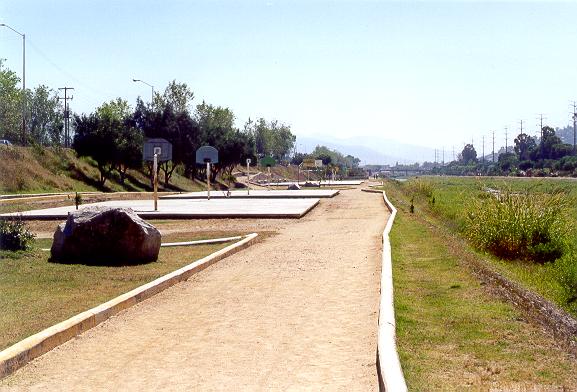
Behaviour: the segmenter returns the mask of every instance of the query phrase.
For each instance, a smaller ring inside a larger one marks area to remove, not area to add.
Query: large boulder
[[[294,183],[293,183],[288,186],[287,190],[300,190],[301,188],[298,184]]]
[[[113,265],[142,264],[157,260],[161,242],[160,232],[154,227],[136,215],[132,209],[128,208],[96,207],[87,207],[69,214],[66,222],[59,225],[54,234],[54,239],[51,250],[52,259],[57,262],[70,263]]]

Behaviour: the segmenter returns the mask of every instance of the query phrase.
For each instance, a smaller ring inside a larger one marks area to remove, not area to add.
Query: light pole
[[[0,26],[6,27],[21,36],[23,40],[23,68],[22,75],[23,73],[22,80],[22,137],[22,145],[26,144],[26,95],[25,88],[26,90],[25,81],[25,34],[21,33],[10,26],[1,22]]]
[[[154,93],[154,86],[150,84],[145,81],[138,79],[133,79],[133,82],[140,82],[145,84],[151,87],[151,106],[153,105]]]

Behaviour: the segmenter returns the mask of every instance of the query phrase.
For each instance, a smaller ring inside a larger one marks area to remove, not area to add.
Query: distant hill
[[[430,161],[434,161],[435,156],[434,149],[430,148],[402,143],[387,139],[375,137],[365,137],[342,139],[338,139],[330,137],[303,137],[297,136],[297,144],[306,146],[307,152],[311,152],[317,145],[324,145],[329,148],[337,150],[346,155],[350,154],[361,159],[361,164],[365,165],[369,164],[378,165],[388,164],[393,165],[396,163],[409,164],[417,162]],[[449,155],[446,151],[446,160],[449,160]],[[299,152],[304,152],[300,146],[299,147]]]

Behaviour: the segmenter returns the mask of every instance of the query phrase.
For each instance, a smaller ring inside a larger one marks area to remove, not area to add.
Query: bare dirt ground
[[[342,191],[338,197],[322,200],[317,208],[300,220],[219,220],[182,222],[161,224],[165,230],[176,230],[183,225],[213,231],[274,231],[278,233],[247,249],[221,261],[184,282],[132,308],[39,358],[0,383],[0,390],[260,390],[319,390],[366,391],[377,390],[376,353],[381,244],[381,235],[388,215],[381,195],[354,190]]]

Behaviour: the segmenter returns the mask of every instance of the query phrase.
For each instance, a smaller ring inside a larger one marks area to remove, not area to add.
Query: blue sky
[[[262,116],[290,124],[296,136],[325,136],[362,139],[379,137],[447,150],[474,139],[476,145],[493,130],[504,145],[504,128],[508,126],[511,144],[522,119],[531,134],[537,133],[537,114],[544,113],[548,124],[559,127],[569,124],[569,102],[577,99],[577,2],[511,2],[265,1],[77,1],[48,1],[6,0],[0,3],[0,20],[27,35],[27,87],[43,84],[53,88],[68,86],[75,87],[71,110],[89,113],[103,102],[121,96],[133,104],[139,95],[148,101],[151,89],[131,79],[140,78],[162,90],[170,80],[186,82],[195,93],[195,101],[230,107],[236,114],[238,127],[248,119]],[[0,58],[5,58],[7,66],[21,75],[21,38],[6,28],[0,28]]]

